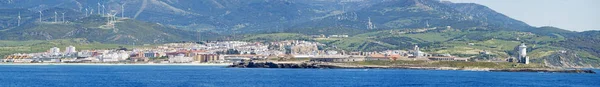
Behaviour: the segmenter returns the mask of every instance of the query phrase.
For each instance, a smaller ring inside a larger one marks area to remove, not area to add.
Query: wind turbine
[[[64,14],[66,13],[62,13],[62,22],[65,23],[65,17]]]
[[[39,11],[40,15],[39,20],[39,22],[42,22],[42,14],[43,16],[42,11]]]
[[[55,12],[54,21],[56,24],[58,17],[57,19],[57,15],[58,15],[56,11],[55,10],[54,14]]]
[[[121,5],[121,10],[122,14],[121,12],[121,18],[124,18],[124,9],[125,11],[124,6],[126,3],[125,3]]]
[[[105,18],[107,18],[107,25],[110,25],[111,24],[111,20],[110,16]],[[107,12],[107,14],[108,14],[108,13]]]
[[[88,14],[88,8],[86,8],[85,11],[85,15],[87,18]]]
[[[96,13],[101,13],[100,10],[100,5],[101,7],[100,3],[97,3],[97,10],[98,12]]]
[[[20,13],[19,11],[18,20],[18,26],[20,26],[20,22],[21,18]]]
[[[430,26],[431,25],[427,22],[429,21],[426,21],[426,27],[429,28]]]
[[[103,4],[102,6],[102,14],[106,13],[105,10],[105,6]]]

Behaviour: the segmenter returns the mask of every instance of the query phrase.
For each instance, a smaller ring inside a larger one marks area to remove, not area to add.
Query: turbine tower
[[[429,28],[430,26],[431,25],[427,22],[429,21],[426,21],[426,27]]]
[[[42,14],[43,16],[42,11],[39,11],[40,15],[39,20],[39,22],[42,22]]]
[[[105,11],[105,7],[106,6],[102,5],[102,14],[103,14],[107,13]]]
[[[85,11],[85,15],[87,18],[88,14],[88,8],[86,8]]]
[[[100,10],[100,5],[101,7],[100,3],[97,3],[97,13],[100,14],[101,13]]]
[[[57,19],[57,15],[58,15],[56,11],[55,10],[54,14],[55,12],[54,21],[56,24],[58,17]]]
[[[20,19],[21,21],[20,11],[19,14],[17,18],[18,18],[18,26],[20,26]]]
[[[126,4],[122,4],[121,7],[121,18],[124,18],[124,9],[125,11],[124,6]]]
[[[62,13],[62,23],[65,23],[65,17],[64,14],[66,13]]]

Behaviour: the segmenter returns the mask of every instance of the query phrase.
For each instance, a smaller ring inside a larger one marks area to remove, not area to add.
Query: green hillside
[[[60,39],[81,38],[85,38],[90,42],[112,43],[119,44],[151,44],[182,41],[197,41],[201,38],[204,40],[219,36],[217,34],[204,32],[187,31],[163,26],[163,25],[156,23],[151,23],[128,19],[120,19],[115,22],[113,27],[107,25],[107,17],[102,17],[98,14],[93,16],[87,17],[75,21],[63,23],[61,22],[57,23],[53,22],[37,22],[12,29],[4,31],[0,31],[0,39],[9,40],[49,40]]]
[[[563,33],[545,34],[536,34],[531,32],[509,31],[489,31],[467,30],[438,28],[428,30],[420,29],[399,29],[368,32],[351,36],[347,38],[307,38],[308,35],[288,33],[263,34],[249,35],[254,37],[249,37],[242,39],[249,41],[278,40],[287,39],[308,40],[320,42],[337,48],[337,50],[356,51],[372,51],[395,50],[410,50],[415,45],[419,45],[423,51],[436,54],[443,54],[447,53],[461,57],[472,58],[481,61],[503,61],[517,53],[514,48],[524,42],[528,47],[528,54],[534,63],[538,63],[559,66],[585,66],[590,67],[595,66],[599,66],[600,60],[596,52],[598,48],[592,48],[597,45],[585,44],[581,44],[584,42],[576,42],[583,39],[571,39],[569,35]],[[586,32],[589,36],[578,36],[581,38],[597,37],[590,32]],[[481,55],[480,52],[486,51],[490,53],[488,56]],[[560,53],[560,51],[567,51],[567,53]],[[600,40],[591,39],[595,41],[600,41]],[[290,37],[298,37],[296,38],[288,38]],[[557,60],[556,58],[563,58]],[[303,36],[302,38],[297,36]]]

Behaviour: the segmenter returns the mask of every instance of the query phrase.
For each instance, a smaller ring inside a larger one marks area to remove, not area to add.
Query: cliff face
[[[582,55],[572,52],[567,52],[561,53],[557,52],[543,58],[544,64],[546,64],[546,66],[560,68],[596,68],[593,66],[598,66],[598,64],[593,63],[589,63],[593,61],[586,58],[585,57],[587,56]]]

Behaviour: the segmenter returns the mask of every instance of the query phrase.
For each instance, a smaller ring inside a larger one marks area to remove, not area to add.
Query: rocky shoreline
[[[405,69],[428,70],[457,70],[474,71],[478,71],[501,72],[532,72],[555,73],[584,73],[595,74],[596,72],[592,70],[574,69],[561,69],[539,68],[523,68],[505,69],[483,68],[466,68],[444,67],[423,67],[401,66],[384,66],[366,65],[362,66],[352,65],[339,64],[333,63],[309,63],[305,62],[297,63],[284,63],[264,62],[244,62],[240,63],[234,63],[233,65],[229,65],[228,68],[305,68],[312,69],[310,68],[317,69]]]

